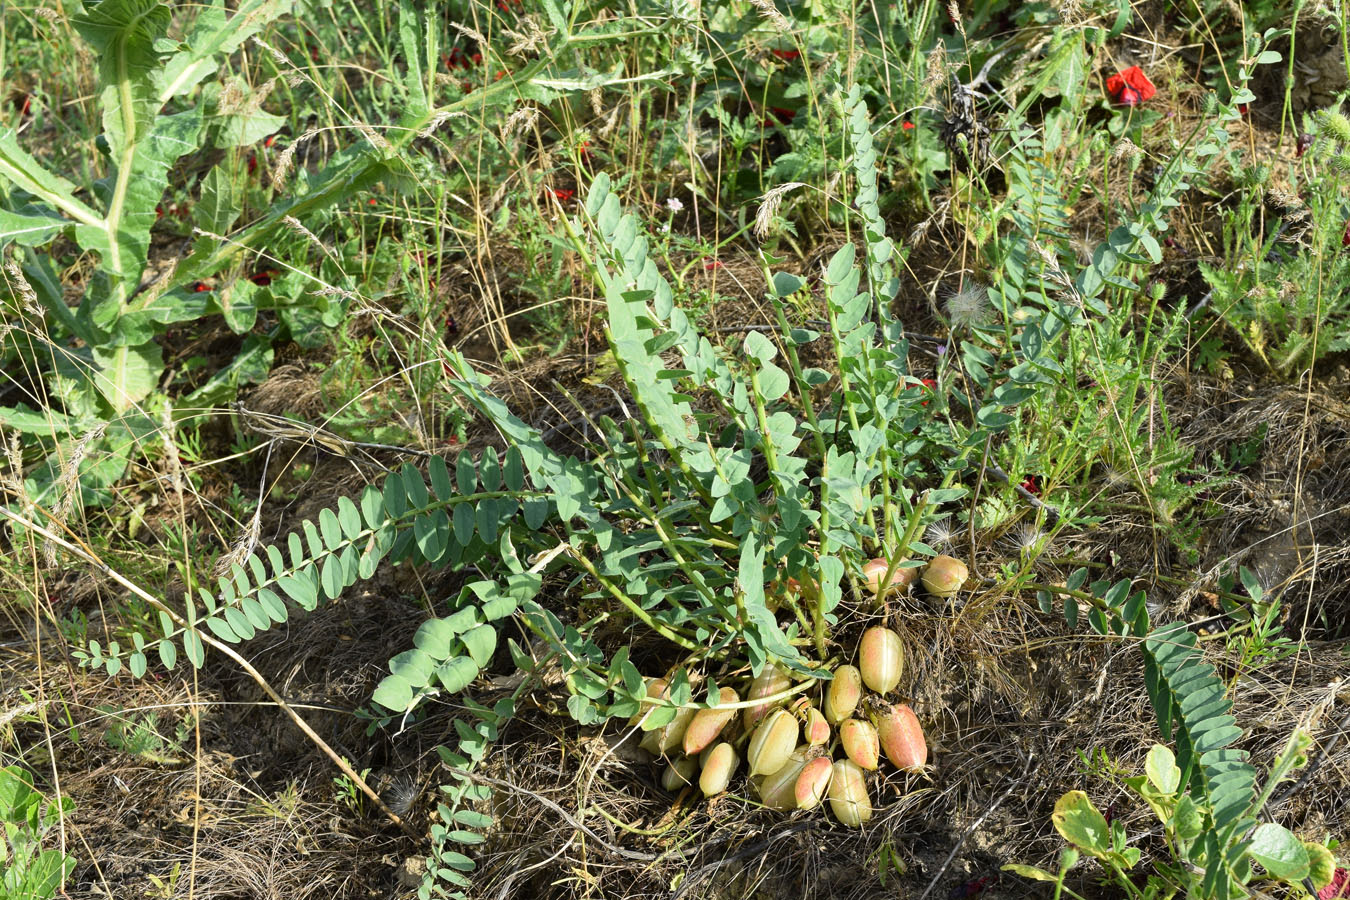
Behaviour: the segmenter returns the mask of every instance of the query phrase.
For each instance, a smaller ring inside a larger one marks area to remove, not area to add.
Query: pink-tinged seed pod
[[[819,805],[826,796],[833,772],[833,764],[829,757],[823,756],[809,761],[802,769],[795,784],[795,796],[798,809],[807,810],[812,809]]]
[[[840,735],[841,743],[847,756],[860,767],[866,770],[875,770],[879,767],[880,751],[878,733],[871,723],[857,719],[849,719],[840,724]]]
[[[903,650],[900,636],[889,628],[874,626],[866,630],[859,645],[859,667],[863,682],[876,693],[884,695],[895,688],[899,682],[903,666]]]
[[[669,698],[669,685],[667,680],[663,678],[649,678],[646,685],[646,697],[653,701]],[[639,704],[639,710],[629,720],[629,726],[635,725],[657,704],[644,701]]]
[[[753,680],[745,700],[756,700],[783,692],[791,686],[791,681],[787,673],[776,665],[768,665]],[[767,714],[772,704],[762,703],[744,709],[742,715],[743,725],[748,732]]]
[[[692,708],[679,708],[667,725],[649,732],[639,746],[656,755],[666,755],[680,746],[687,730],[694,718],[697,710]]]
[[[827,690],[824,713],[828,723],[836,725],[851,715],[861,700],[862,690],[862,677],[858,668],[851,665],[842,665],[837,668]]]
[[[683,748],[686,755],[695,756],[716,739],[738,711],[736,708],[727,709],[726,704],[739,702],[740,698],[736,691],[730,688],[720,688],[720,704],[717,708],[699,709],[694,716],[683,736]]]
[[[672,792],[678,791],[692,784],[698,771],[698,759],[691,757],[681,757],[668,764],[662,776],[662,787],[666,790]]]
[[[925,569],[922,578],[923,584],[928,593],[937,598],[946,599],[956,595],[963,586],[969,575],[967,566],[959,560],[945,555],[940,555],[931,560]]]
[[[769,713],[760,724],[751,737],[746,753],[750,777],[773,774],[785,765],[797,744],[799,728],[796,718],[789,711],[779,708]]]
[[[882,593],[882,584],[890,565],[885,558],[875,558],[864,564],[862,570],[864,585],[875,597]],[[896,567],[887,585],[888,592],[907,592],[918,579],[918,569],[914,567],[902,568]]]
[[[830,727],[823,714],[806,698],[801,698],[792,706],[792,711],[801,723],[803,740],[810,746],[819,746],[828,742],[830,738]]]
[[[723,741],[714,745],[703,764],[702,772],[699,779],[699,787],[703,794],[710,797],[725,791],[739,764],[739,758],[732,743]]]
[[[828,796],[832,812],[840,822],[849,827],[860,827],[872,817],[872,807],[868,794],[864,770],[848,759],[835,762],[828,790]]]
[[[796,782],[807,761],[807,748],[803,746],[798,748],[790,755],[787,763],[776,772],[758,779],[757,789],[761,800],[767,808],[779,811],[790,811],[796,809]]]
[[[892,764],[905,771],[920,771],[927,762],[927,748],[923,731],[913,710],[907,704],[896,704],[886,709],[884,713],[876,718],[876,728],[881,747]]]

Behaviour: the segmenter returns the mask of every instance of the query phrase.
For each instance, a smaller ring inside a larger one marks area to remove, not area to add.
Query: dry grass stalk
[[[55,524],[64,529],[68,521],[79,493],[79,467],[87,457],[93,443],[102,437],[106,430],[107,423],[101,422],[84,434],[71,450],[70,456],[62,465],[55,485],[58,499],[49,515]],[[51,567],[55,566],[57,559],[55,546],[45,541],[43,547],[43,555],[47,566]]]
[[[773,0],[751,0],[751,4],[758,9],[762,17],[771,23],[776,29],[785,34],[790,33],[793,29],[792,23],[776,6]]]
[[[5,270],[10,282],[11,290],[17,295],[24,310],[40,321],[45,317],[46,312],[40,304],[36,292],[26,278],[20,265],[12,259],[5,263]]]
[[[294,164],[294,157],[300,145],[317,135],[318,129],[310,129],[302,133],[299,137],[283,150],[271,175],[271,185],[274,191],[280,192],[284,187],[285,183]]]
[[[773,220],[776,216],[786,195],[797,188],[807,186],[802,182],[789,182],[772,189],[764,195],[755,217],[755,221],[752,231],[758,240],[763,241],[769,234]]]

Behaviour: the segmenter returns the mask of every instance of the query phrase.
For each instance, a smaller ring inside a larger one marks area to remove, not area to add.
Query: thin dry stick
[[[335,765],[365,793],[388,818],[410,836],[418,839],[422,837],[396,814],[349,763],[337,754],[245,658],[228,645],[204,631],[195,629],[177,612],[106,564],[89,548],[75,544],[34,522],[25,519],[4,507],[0,507],[0,514],[40,535],[78,558],[82,559],[153,607],[169,616],[171,620],[181,627],[195,631],[203,642],[232,660],[241,667]]]
[[[1032,763],[1036,758],[1036,754],[1033,750],[1028,757],[1024,770],[1020,777],[1014,779],[997,799],[965,829],[958,840],[921,895],[917,900],[925,900],[944,874],[967,839],[1006,799],[1014,789],[1023,784],[1041,766],[1038,759],[1033,767]]]

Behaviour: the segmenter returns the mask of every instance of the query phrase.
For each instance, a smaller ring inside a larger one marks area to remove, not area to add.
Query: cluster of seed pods
[[[727,790],[744,761],[750,787],[766,807],[779,811],[812,810],[827,803],[834,816],[846,826],[860,827],[873,816],[866,773],[880,769],[883,758],[902,771],[920,771],[928,761],[924,733],[913,710],[907,704],[890,702],[885,696],[899,684],[903,666],[902,640],[892,629],[877,626],[865,631],[858,648],[858,664],[838,666],[825,686],[821,703],[802,695],[786,705],[770,700],[750,706],[727,707],[743,700],[735,690],[721,687],[719,706],[706,709],[681,709],[667,725],[647,732],[641,746],[667,760],[661,784],[672,792],[695,784],[709,798]],[[794,683],[786,671],[769,665],[750,684],[744,700],[751,701],[787,693]],[[669,684],[662,678],[648,682],[647,695],[653,700],[666,698]]]

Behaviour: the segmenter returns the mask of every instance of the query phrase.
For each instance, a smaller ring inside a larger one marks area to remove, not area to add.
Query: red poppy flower
[[[1040,488],[1036,475],[1030,475],[1019,485],[1033,496],[1039,496],[1040,492]]]
[[[368,206],[373,206],[377,205],[377,200],[373,196],[367,200]]]
[[[1242,116],[1247,116],[1249,112],[1249,105],[1246,103],[1240,103],[1237,108],[1239,112]]]
[[[248,173],[251,175],[255,173],[258,165],[256,154],[252,152],[250,152],[246,160]]]
[[[914,123],[909,121],[902,122],[902,130],[908,131],[912,130],[916,127]]]
[[[1108,92],[1117,104],[1131,107],[1147,101],[1156,94],[1156,89],[1140,67],[1132,66],[1107,79],[1106,86]]]
[[[799,50],[793,49],[772,49],[771,53],[780,60],[789,61],[798,59],[801,54]]]
[[[274,134],[267,137],[264,142],[264,148],[271,148],[274,144],[277,136]]]
[[[256,285],[265,287],[270,285],[274,277],[280,274],[279,270],[273,269],[267,269],[256,272],[248,278],[249,280]]]
[[[797,114],[797,110],[778,107],[770,107],[770,111],[781,123],[786,124],[791,123]]]
[[[162,204],[158,204],[155,208],[156,216],[157,220],[163,218],[164,212]]]
[[[935,391],[937,384],[936,380],[928,378],[921,379],[922,386],[929,391]],[[925,407],[929,404],[929,400],[923,400],[920,406]]]
[[[1350,247],[1350,220],[1347,220],[1343,234],[1342,241],[1343,247]]]
[[[704,267],[705,271],[710,271],[724,268],[724,264],[719,260],[714,259],[705,263]]]
[[[1317,895],[1317,900],[1336,900],[1350,896],[1350,870],[1338,867],[1335,871],[1331,882],[1320,890]]]
[[[590,159],[590,141],[584,140],[579,143],[577,148],[578,156],[583,159]]]
[[[568,189],[551,189],[547,192],[560,202],[566,202],[571,200],[574,195],[574,190]]]
[[[193,284],[192,291],[195,293],[211,292],[212,288],[204,282],[198,281]]]

